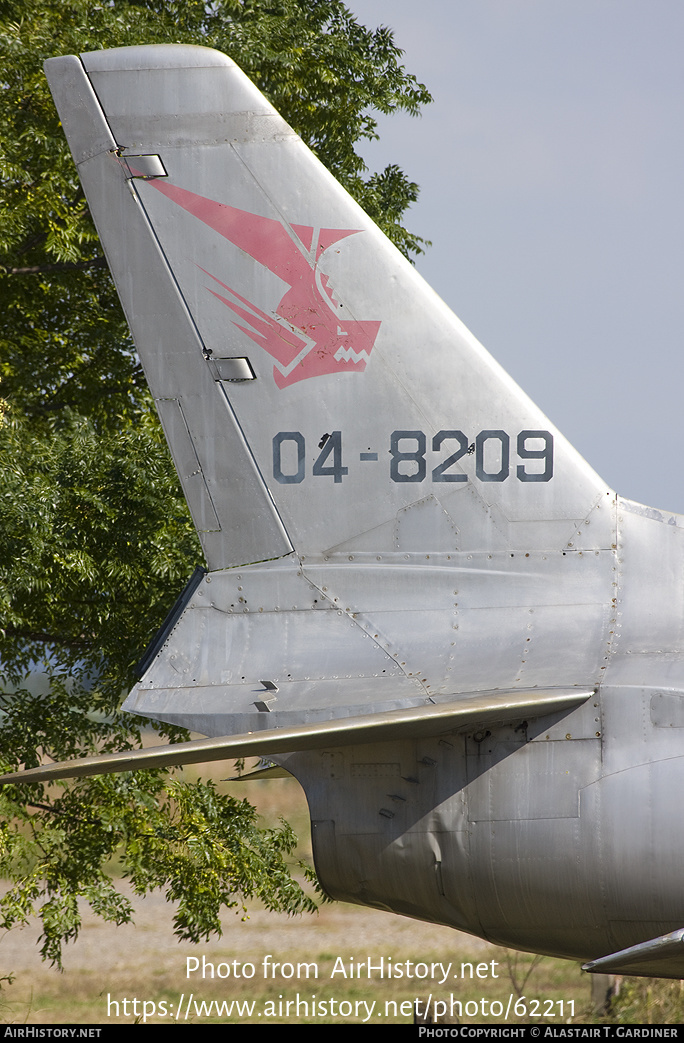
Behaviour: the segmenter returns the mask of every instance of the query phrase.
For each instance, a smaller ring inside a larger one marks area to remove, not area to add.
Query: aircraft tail
[[[534,520],[554,523],[560,539],[590,512],[604,488],[591,470],[435,295],[228,57],[206,48],[150,45],[51,59],[45,68],[211,570],[297,553],[306,557],[367,551],[479,549],[518,542],[514,534]]]
[[[586,656],[588,628],[603,610],[578,565],[558,578],[551,563],[567,549],[610,547],[608,489],[397,251],[228,57],[201,47],[151,45],[50,59],[46,72],[210,567],[126,707],[214,734],[265,726],[263,715],[283,708],[283,724],[406,707],[463,692],[541,685],[593,685],[599,652]],[[530,605],[548,605],[550,664],[534,673],[525,653]],[[557,653],[561,605],[565,647]]]

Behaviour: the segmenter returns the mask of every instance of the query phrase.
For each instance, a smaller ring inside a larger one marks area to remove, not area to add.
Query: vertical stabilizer
[[[309,559],[349,553],[492,548],[564,542],[607,493],[599,479],[404,260],[229,58],[210,50],[179,45],[121,49],[50,60],[46,70],[211,569],[297,554]]]

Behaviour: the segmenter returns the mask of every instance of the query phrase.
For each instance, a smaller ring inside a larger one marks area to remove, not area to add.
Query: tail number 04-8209
[[[435,483],[463,483],[468,481],[468,474],[456,465],[465,457],[474,457],[475,478],[483,482],[503,482],[512,475],[521,482],[549,482],[553,476],[553,435],[547,430],[524,430],[512,436],[500,429],[481,430],[472,442],[462,430],[442,430],[433,436],[428,451],[428,436],[421,430],[395,430],[390,434],[388,451],[390,480],[397,483],[419,483],[428,479]],[[273,438],[273,477],[279,484],[300,484],[307,475],[306,440],[300,431],[280,431]],[[340,483],[349,472],[350,467],[343,463],[342,432],[337,430],[323,435],[317,445],[318,452],[312,466],[311,475],[332,477],[335,483]],[[358,452],[358,464],[379,463],[380,453],[369,446],[367,450]],[[515,455],[512,461],[512,441]]]

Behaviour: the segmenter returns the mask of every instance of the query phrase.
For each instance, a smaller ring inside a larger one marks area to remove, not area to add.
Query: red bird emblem
[[[212,274],[201,268],[221,289],[207,288],[233,312],[235,325],[273,357],[273,378],[280,389],[307,378],[341,372],[363,372],[370,355],[380,326],[380,321],[343,318],[328,279],[319,269],[320,258],[328,248],[348,236],[357,233],[358,229],[315,229],[311,226],[287,224],[219,203],[158,179],[148,183],[245,252],[289,285],[275,312],[268,314]]]

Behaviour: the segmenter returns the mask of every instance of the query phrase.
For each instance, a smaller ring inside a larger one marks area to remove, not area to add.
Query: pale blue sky
[[[382,121],[382,143],[366,150],[374,167],[395,160],[421,187],[421,199],[409,215],[409,227],[434,241],[418,268],[465,323],[609,483],[623,496],[684,513],[684,410],[682,403],[684,308],[684,4],[676,0],[420,0],[347,0],[349,8],[367,25],[389,24],[405,52],[405,66],[427,85],[436,99],[419,120],[401,116]]]

